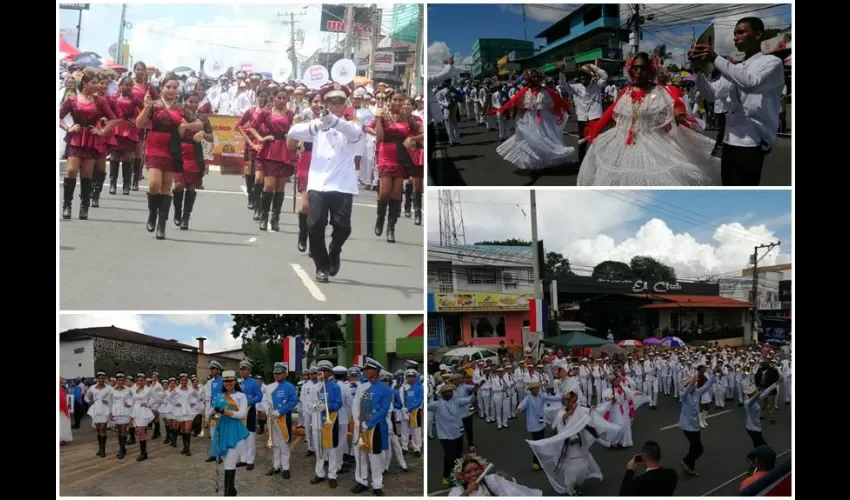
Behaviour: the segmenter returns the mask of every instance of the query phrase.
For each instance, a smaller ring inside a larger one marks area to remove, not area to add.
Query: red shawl
[[[59,391],[59,411],[65,415],[65,416],[70,418],[70,415],[67,402],[67,396],[65,388],[60,386]]]
[[[647,93],[642,89],[631,86],[628,86],[623,89],[614,102],[605,112],[600,119],[585,129],[585,138],[588,143],[592,143],[605,129],[612,119],[616,106],[621,98],[629,91],[633,100],[641,100]],[[693,129],[696,123],[695,118],[688,113],[682,100],[683,93],[677,88],[670,86],[662,86],[672,96],[674,103],[674,116],[684,116],[686,121],[683,125]],[[626,142],[627,146],[633,144],[634,140],[634,130],[630,129]]]
[[[519,91],[506,103],[501,108],[489,110],[489,114],[494,115],[498,113],[503,113],[511,110],[518,106],[522,101],[524,94],[530,91],[536,96],[542,90],[548,91],[553,103],[552,111],[558,118],[557,124],[563,123],[563,115],[565,111],[569,113],[570,107],[569,102],[565,100],[553,89],[546,87],[541,87],[532,89],[531,87],[524,87]],[[539,124],[542,119],[539,109],[537,112],[537,120]],[[520,116],[525,113],[526,109],[519,109]]]
[[[629,416],[630,419],[634,419],[635,415],[634,402],[632,398],[628,398]],[[603,417],[605,420],[610,422],[610,418],[611,406],[617,401],[614,398],[609,406]],[[623,391],[621,387],[616,387],[615,392],[619,395],[625,396]],[[625,409],[620,404],[621,414],[625,414]]]

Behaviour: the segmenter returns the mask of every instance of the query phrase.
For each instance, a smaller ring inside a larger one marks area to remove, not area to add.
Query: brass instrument
[[[273,402],[270,397],[268,404],[269,411],[266,416],[266,420],[268,425],[268,433],[267,448],[272,448],[274,447],[272,435],[273,434],[271,425],[272,423],[272,415],[274,411]]]
[[[374,428],[370,429],[366,429],[366,423],[371,417],[371,393],[367,392],[364,392],[361,398],[360,407],[360,428],[359,437],[357,442],[357,446],[367,453],[372,453],[372,448]]]
[[[319,401],[324,407],[325,418],[322,424],[321,435],[321,440],[323,449],[330,450],[334,448],[333,443],[333,427],[337,416],[337,412],[331,412],[328,407],[328,400],[326,382],[322,370],[318,374],[321,385],[319,393]]]

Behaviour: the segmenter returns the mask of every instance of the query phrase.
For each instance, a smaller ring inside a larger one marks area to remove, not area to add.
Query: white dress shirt
[[[447,79],[453,79],[455,72],[453,65],[445,65],[443,69],[437,74],[428,77],[428,95],[427,99],[428,109],[428,116],[429,122],[441,122],[443,119],[443,115],[442,110],[434,92],[433,88]]]
[[[354,166],[355,144],[362,139],[362,127],[340,118],[333,128],[326,130],[320,130],[317,126],[317,121],[293,124],[288,133],[288,137],[294,140],[313,143],[307,190],[322,192],[338,192],[356,195],[358,191],[357,177]]]
[[[595,75],[590,84],[586,86],[580,83],[572,84],[567,83],[565,76],[561,74],[559,80],[562,87],[568,96],[572,97],[574,101],[576,118],[579,121],[587,121],[599,119],[603,113],[603,94],[608,77],[607,72],[594,66],[590,66]]]

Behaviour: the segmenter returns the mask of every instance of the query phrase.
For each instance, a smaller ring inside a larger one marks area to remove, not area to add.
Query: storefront
[[[429,294],[428,344],[430,348],[454,346],[461,342],[478,346],[497,346],[501,340],[508,344],[512,341],[517,344],[522,343],[522,328],[529,325],[529,300],[533,298],[533,294],[523,293],[488,293],[484,292],[470,293],[457,292],[450,294]]]

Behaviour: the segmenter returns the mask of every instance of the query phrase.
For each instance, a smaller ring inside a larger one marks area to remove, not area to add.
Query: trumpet
[[[274,447],[272,436],[272,425],[276,424],[272,421],[272,416],[274,409],[271,402],[269,402],[268,407],[269,411],[267,413],[266,417],[268,438],[266,447],[270,449]]]
[[[326,381],[324,377],[323,372],[320,371],[318,374],[321,385],[320,391],[318,396],[320,404],[323,404],[325,409],[325,425],[329,425],[332,424],[330,413],[327,404],[328,402],[326,385]]]

